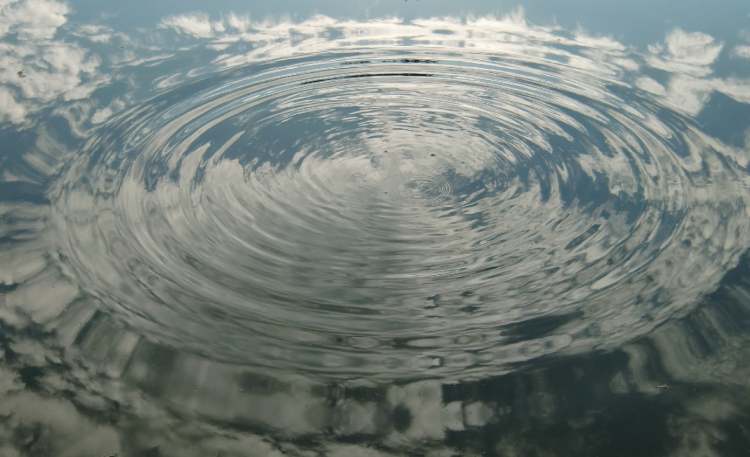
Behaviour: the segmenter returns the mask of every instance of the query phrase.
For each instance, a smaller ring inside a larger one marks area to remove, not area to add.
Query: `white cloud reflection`
[[[215,22],[211,22],[207,15],[196,13],[194,14],[187,14],[171,16],[162,20],[160,25],[165,28],[169,28],[179,32],[199,38],[209,38],[215,36],[216,33],[225,30],[221,21]]]
[[[0,120],[10,122],[16,124],[23,122],[26,116],[27,111],[23,104],[19,103],[12,91],[5,87],[0,86]]]
[[[55,39],[58,30],[66,21],[70,10],[66,4],[53,0],[15,0],[0,4],[0,37],[4,38],[0,46],[0,119],[20,125],[29,119],[29,113],[60,97],[66,101],[86,98],[102,82],[108,80],[99,73],[100,59],[79,45]]]
[[[51,39],[57,31],[67,20],[66,16],[70,11],[66,4],[55,0],[0,0],[0,37],[15,33],[19,38],[28,39]]]
[[[696,76],[704,76],[711,73],[711,66],[717,59],[723,47],[723,43],[717,43],[712,36],[699,32],[687,32],[678,28],[670,32],[663,43],[656,44],[648,47],[652,54],[648,60],[652,67],[671,72],[690,74]]]
[[[669,33],[663,42],[650,45],[645,59],[649,66],[669,73],[669,78],[665,85],[651,78],[641,77],[636,82],[638,87],[662,98],[675,109],[694,116],[701,112],[713,93],[720,92],[727,96],[744,103],[750,102],[750,83],[747,79],[731,78],[722,78],[714,76],[714,66],[720,55],[724,45],[709,35],[701,32],[688,32],[677,27]]]
[[[750,59],[750,45],[742,45],[736,47],[733,52],[735,56],[739,58]]]

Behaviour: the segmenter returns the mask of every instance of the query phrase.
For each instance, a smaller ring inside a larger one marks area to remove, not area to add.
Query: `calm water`
[[[0,0],[0,457],[273,456],[323,457],[454,456],[698,457],[750,455],[750,6],[746,1],[628,2],[562,1],[511,3],[429,1],[141,2]]]

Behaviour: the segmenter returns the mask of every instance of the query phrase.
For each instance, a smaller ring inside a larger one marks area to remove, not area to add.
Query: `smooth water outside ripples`
[[[745,347],[749,320],[746,253],[749,243],[750,82],[744,43],[729,45],[703,32],[668,27],[660,40],[641,47],[579,27],[533,24],[521,8],[502,15],[341,18],[317,14],[300,20],[253,20],[239,12],[168,14],[137,30],[120,31],[113,25],[68,22],[72,7],[48,0],[44,18],[25,14],[36,2],[21,0],[0,7],[5,73],[0,73],[1,137],[15,146],[0,158],[0,247],[0,455],[241,456],[540,455],[560,456],[739,455],[750,446]]]

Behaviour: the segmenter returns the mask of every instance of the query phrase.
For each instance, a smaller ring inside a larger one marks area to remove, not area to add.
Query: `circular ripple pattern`
[[[538,357],[614,347],[683,312],[713,289],[747,243],[748,228],[744,196],[733,167],[687,119],[619,80],[612,68],[581,65],[582,57],[559,48],[556,59],[512,53],[457,54],[433,50],[366,49],[276,60],[206,75],[199,81],[177,87],[111,121],[63,175],[55,194],[55,216],[64,262],[83,288],[100,300],[105,310],[154,340],[215,359],[326,376],[459,376],[512,366]]]

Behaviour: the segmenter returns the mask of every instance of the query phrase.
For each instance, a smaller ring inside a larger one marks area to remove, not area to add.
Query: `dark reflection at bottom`
[[[690,315],[660,327],[655,332],[616,351],[538,361],[533,368],[483,380],[444,383],[427,379],[392,384],[348,383],[317,383],[301,377],[254,371],[238,366],[218,363],[150,343],[119,326],[85,300],[72,298],[54,313],[48,310],[3,331],[0,376],[0,443],[0,455],[123,456],[388,456],[392,455],[465,456],[664,456],[708,456],[743,455],[750,446],[750,406],[747,393],[750,310],[750,284],[742,275],[750,266],[747,253],[738,267],[726,275],[718,290]],[[21,286],[3,286],[3,310],[8,310],[35,285],[34,280]],[[43,272],[45,287],[54,282],[54,271]],[[60,298],[65,298],[63,285],[52,291]]]

